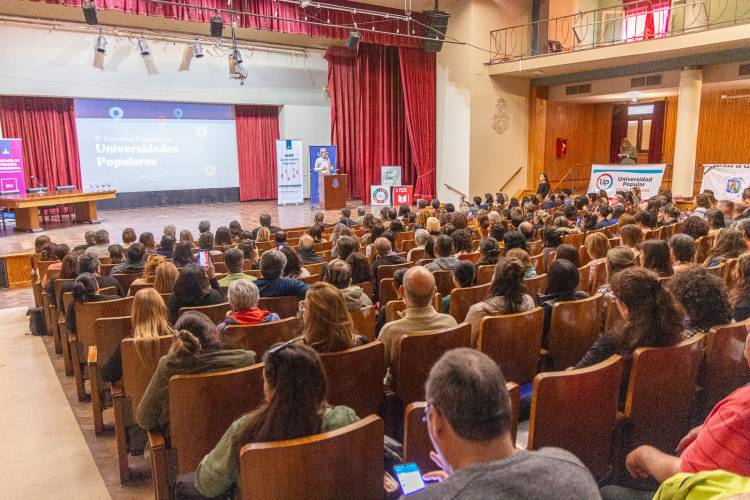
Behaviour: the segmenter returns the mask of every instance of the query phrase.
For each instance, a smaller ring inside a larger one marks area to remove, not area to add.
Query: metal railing
[[[750,22],[750,0],[639,0],[611,7],[577,13],[496,30],[490,32],[490,65],[567,52],[584,50],[673,36],[719,28]]]

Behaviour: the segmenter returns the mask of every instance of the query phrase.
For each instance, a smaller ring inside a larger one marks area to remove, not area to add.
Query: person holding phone
[[[411,494],[414,499],[479,498],[508,499],[523,498],[546,499],[573,498],[583,500],[600,498],[597,484],[586,467],[572,453],[556,448],[544,448],[536,451],[516,450],[511,435],[511,407],[504,377],[498,365],[486,355],[473,349],[463,348],[446,352],[431,369],[426,385],[426,402],[425,417],[430,438],[435,449],[430,455],[441,470],[425,474],[424,479],[440,482]]]
[[[172,325],[178,320],[180,308],[220,304],[225,301],[220,291],[220,287],[215,275],[214,265],[207,252],[200,252],[197,257],[198,263],[186,265],[175,283],[173,292],[168,299],[169,319]]]

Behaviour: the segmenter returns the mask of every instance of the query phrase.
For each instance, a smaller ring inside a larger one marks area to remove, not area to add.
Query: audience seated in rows
[[[544,338],[548,335],[551,318],[552,307],[556,302],[576,300],[589,297],[586,292],[577,290],[579,284],[580,276],[577,267],[572,262],[558,257],[552,264],[548,273],[547,289],[544,295],[539,296],[538,302],[544,309],[545,313],[544,326]]]
[[[348,310],[355,311],[372,305],[372,301],[368,295],[364,293],[363,289],[359,286],[352,284],[352,275],[350,266],[344,261],[340,259],[334,259],[326,266],[325,281],[337,288],[345,299]]]
[[[109,274],[140,274],[143,272],[145,265],[144,257],[146,248],[141,242],[135,242],[130,244],[127,250],[127,260],[123,263],[115,265],[111,270]]]
[[[447,235],[441,235],[435,238],[434,246],[434,250],[436,258],[425,266],[429,271],[444,270],[452,270],[453,268],[459,261],[453,254],[453,239]]]
[[[315,240],[308,234],[303,234],[299,239],[298,255],[302,264],[302,265],[322,263],[325,259],[315,253],[314,248]]]
[[[243,273],[244,257],[243,252],[237,248],[230,248],[224,252],[224,262],[228,271],[227,275],[219,280],[219,285],[223,287],[229,286],[233,282],[239,280],[248,280],[253,281],[257,278]]]
[[[533,264],[527,251],[520,248],[513,248],[505,252],[505,257],[518,260],[521,263],[524,270],[524,278],[528,279],[537,277],[536,266]]]
[[[94,232],[94,239],[95,245],[90,246],[86,249],[86,253],[94,254],[101,258],[102,257],[109,257],[109,246],[110,244],[108,231],[101,229]]]
[[[231,310],[227,315],[225,320],[216,327],[221,339],[226,327],[232,325],[245,325],[262,323],[272,321],[276,321],[280,319],[276,313],[261,309],[258,306],[260,296],[258,288],[251,280],[240,280],[232,281],[228,287],[227,295]]]
[[[451,271],[451,277],[454,289],[470,287],[474,285],[475,277],[476,273],[474,265],[467,261],[459,261],[453,268]],[[441,312],[448,314],[450,311],[451,294],[442,297]]]
[[[223,303],[224,299],[220,291],[220,287],[216,278],[213,263],[209,261],[209,265],[205,271],[197,264],[188,264],[182,270],[174,286],[174,290],[168,299],[169,320],[174,324],[179,316],[180,309],[184,307],[194,307],[212,305]]]
[[[260,266],[261,278],[254,282],[259,289],[261,297],[297,296],[303,299],[308,289],[308,285],[296,279],[281,276],[287,264],[287,259],[284,253],[278,250],[268,250],[260,257]]]

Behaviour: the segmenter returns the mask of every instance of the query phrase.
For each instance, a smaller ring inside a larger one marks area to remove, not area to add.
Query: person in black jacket
[[[78,259],[78,273],[89,273],[95,276],[99,288],[104,288],[115,287],[118,296],[124,297],[128,291],[124,291],[119,281],[111,276],[100,276],[100,262],[98,256],[94,254],[82,254]]]
[[[547,174],[542,172],[539,179],[540,182],[537,189],[537,193],[541,199],[545,199],[550,190],[550,186]]]
[[[323,258],[315,253],[314,249],[315,241],[311,235],[304,234],[299,238],[298,249],[298,255],[303,265],[320,263],[325,262]]]
[[[65,314],[65,325],[68,331],[72,334],[77,334],[77,323],[75,311],[76,306],[80,303],[106,301],[120,299],[118,295],[99,295],[99,286],[95,276],[89,273],[82,273],[77,277],[72,289],[73,295],[73,301],[69,304]],[[78,354],[80,362],[85,362],[89,347],[79,340]]]
[[[738,322],[750,318],[750,253],[745,253],[738,258],[735,272],[737,277],[736,282],[730,293],[730,299],[733,306],[733,319]]]
[[[170,296],[168,301],[169,319],[173,325],[179,317],[180,308],[220,304],[225,301],[220,291],[220,286],[215,276],[214,266],[209,258],[209,264],[205,271],[197,264],[189,264],[184,267],[175,284],[174,291]]]
[[[546,340],[549,330],[552,311],[552,306],[557,302],[578,300],[589,297],[587,293],[582,291],[577,290],[580,278],[578,268],[570,261],[561,259],[557,259],[552,263],[548,272],[548,286],[545,294],[539,297],[538,302],[544,309],[545,314],[544,323],[544,337]]]
[[[371,266],[371,273],[373,277],[373,288],[376,301],[378,296],[378,268],[382,265],[386,265],[401,264],[406,262],[406,259],[393,252],[390,241],[387,238],[381,237],[375,240],[373,247],[377,254]]]

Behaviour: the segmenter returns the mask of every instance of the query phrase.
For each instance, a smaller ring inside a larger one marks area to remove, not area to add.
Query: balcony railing
[[[714,29],[750,22],[750,0],[654,0],[630,1],[610,8],[603,8],[501,29],[490,32],[490,64],[494,64],[574,51],[578,51],[661,38]]]

